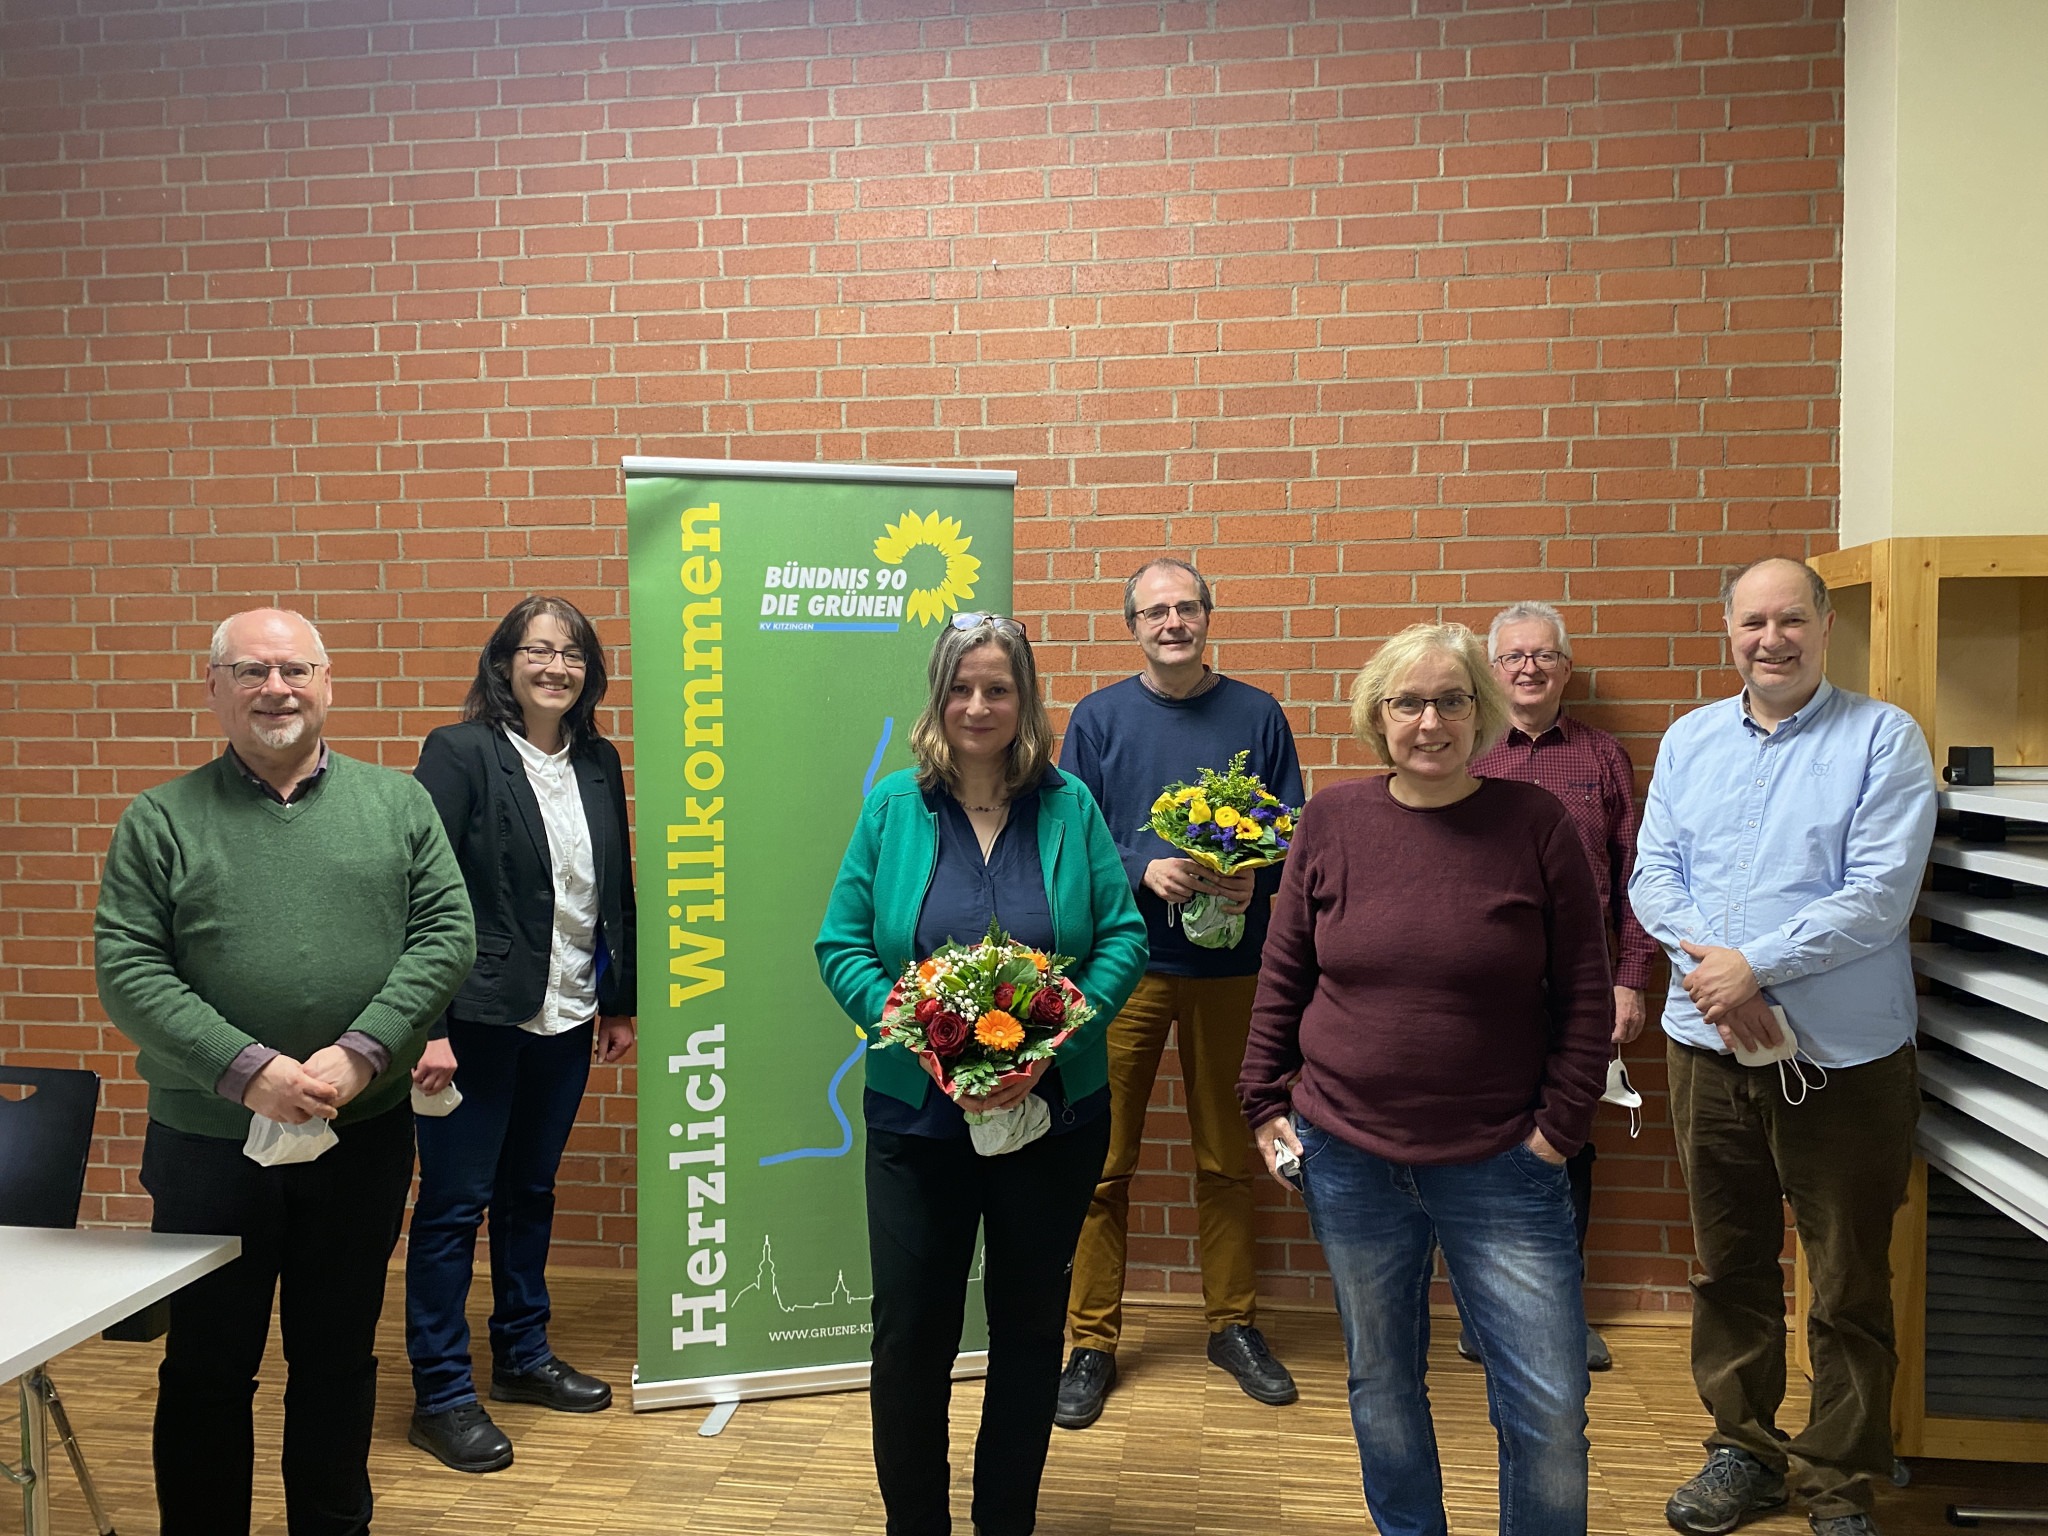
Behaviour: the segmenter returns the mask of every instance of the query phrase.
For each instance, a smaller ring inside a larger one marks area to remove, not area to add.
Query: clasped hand
[[[1145,872],[1144,886],[1168,903],[1183,904],[1202,894],[1218,896],[1225,911],[1234,914],[1247,910],[1255,892],[1256,873],[1249,869],[1229,874],[1218,873],[1190,858],[1164,858],[1151,861]]]
[[[1763,1000],[1754,972],[1740,951],[1730,947],[1704,946],[1683,940],[1680,948],[1699,963],[1681,982],[1706,1021],[1714,1026],[1730,1049],[1764,1050],[1779,1045],[1783,1038],[1767,1003]]]
[[[374,1075],[366,1061],[340,1045],[331,1045],[312,1054],[304,1063],[282,1053],[269,1061],[252,1077],[241,1100],[254,1114],[285,1124],[302,1124],[312,1119],[333,1119],[341,1108],[367,1087]]]
[[[963,1095],[955,1100],[963,1112],[969,1114],[986,1114],[1014,1107],[1030,1095],[1036,1084],[1051,1064],[1051,1058],[1038,1058],[1019,1071],[1008,1074],[992,1093],[985,1096]],[[930,1057],[921,1055],[920,1060],[934,1080],[943,1087],[942,1071]]]

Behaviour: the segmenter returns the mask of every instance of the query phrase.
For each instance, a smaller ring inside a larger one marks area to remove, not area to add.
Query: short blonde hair
[[[1399,684],[1423,658],[1435,652],[1451,656],[1461,664],[1475,699],[1474,758],[1489,749],[1505,733],[1510,718],[1508,701],[1487,660],[1485,643],[1463,624],[1413,624],[1388,640],[1360,673],[1351,688],[1351,720],[1355,736],[1373,749],[1382,762],[1391,763],[1385,730],[1379,718],[1379,705],[1398,691]]]
[[[960,663],[971,650],[990,644],[1005,656],[1011,670],[1019,705],[1017,734],[1009,750],[1004,781],[1006,791],[1013,797],[1036,790],[1051,764],[1053,733],[1039,691],[1035,658],[1021,624],[1000,616],[982,616],[983,621],[964,629],[950,625],[938,635],[928,666],[928,702],[911,729],[909,745],[916,765],[916,779],[922,790],[955,789],[959,779],[944,729],[945,710]]]

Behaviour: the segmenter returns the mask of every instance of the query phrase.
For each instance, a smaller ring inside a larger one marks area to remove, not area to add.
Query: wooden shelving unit
[[[2030,1263],[2035,1239],[2048,1275],[2048,783],[1942,790],[1943,828],[1929,859],[1936,876],[1917,908],[1914,967],[1921,984],[1923,1112],[1908,1199],[1895,1225],[1892,1252],[1900,1368],[1892,1411],[1897,1454],[1983,1460],[2048,1461],[2048,1408],[1970,1413],[1969,1356],[1955,1353],[1969,1287],[1957,1272]],[[1832,681],[1904,707],[1925,731],[1938,765],[1951,745],[1991,745],[2000,763],[2048,763],[2048,537],[1896,539],[1836,552],[1810,561],[1831,587],[1838,616],[1828,666]],[[2003,1233],[1995,1240],[2020,1258],[1974,1261],[1944,1247],[1960,1224]],[[1962,836],[1961,815],[2001,818],[2014,835],[2002,842]],[[1803,1364],[1807,1293],[1803,1262],[1798,1269],[1797,1347]]]

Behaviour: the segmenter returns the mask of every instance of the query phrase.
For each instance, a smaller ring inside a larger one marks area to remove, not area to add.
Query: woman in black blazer
[[[417,1088],[431,1096],[453,1079],[462,1101],[450,1114],[418,1118],[419,1180],[407,1261],[407,1342],[417,1401],[408,1439],[457,1470],[486,1473],[511,1464],[513,1447],[476,1398],[465,1312],[478,1225],[488,1210],[493,1294],[491,1399],[590,1413],[610,1406],[611,1388],[561,1362],[548,1346],[549,1301],[545,1280],[557,1172],[593,1060],[618,1062],[634,1041],[635,917],[626,803],[619,753],[598,731],[594,714],[607,686],[602,648],[590,620],[564,599],[530,596],[511,609],[485,648],[459,724],[436,729],[425,740],[415,774],[437,806],[466,880],[478,936],[476,964],[413,1072]]]

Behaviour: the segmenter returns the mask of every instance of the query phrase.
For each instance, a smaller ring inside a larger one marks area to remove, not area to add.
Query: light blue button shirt
[[[1825,1067],[1846,1067],[1886,1057],[1915,1036],[1916,1016],[1907,927],[1928,858],[1938,806],[1931,759],[1923,734],[1904,710],[1824,683],[1808,705],[1767,734],[1748,714],[1742,694],[1702,708],[1674,723],[1660,745],[1628,893],[1638,919],[1670,956],[1674,973],[1661,1024],[1669,1036],[1685,1044],[1726,1052],[1679,982],[1698,963],[1679,950],[1680,941],[1739,948],[1769,999],[1783,1008],[1806,1054]]]

